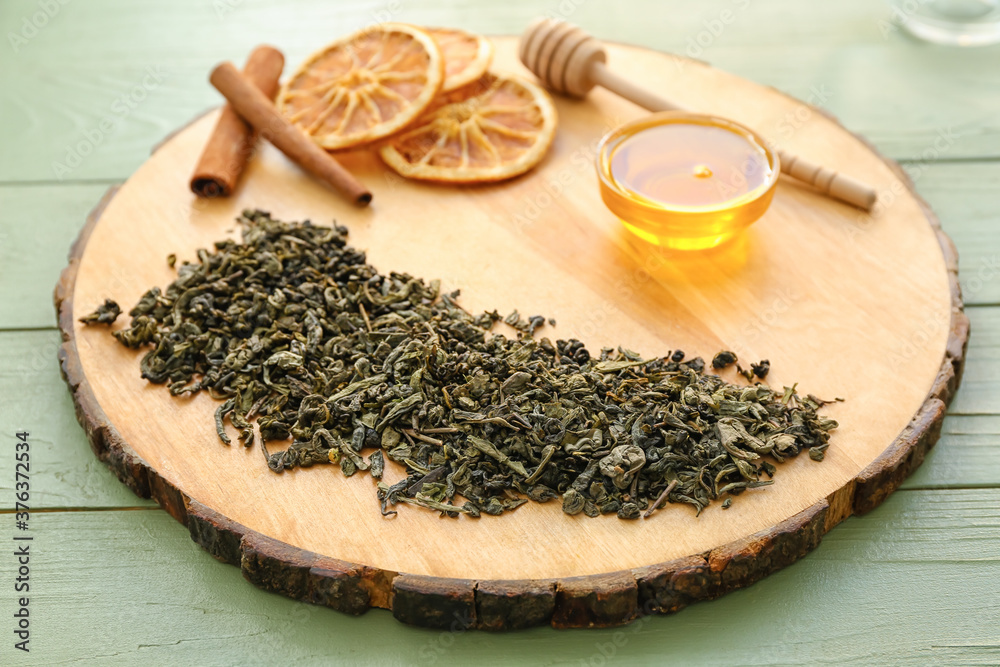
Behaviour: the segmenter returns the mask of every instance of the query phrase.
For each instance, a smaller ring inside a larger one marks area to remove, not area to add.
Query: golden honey
[[[597,157],[597,166],[602,197],[608,208],[620,218],[627,229],[648,242],[671,249],[692,250],[714,247],[734,237],[764,214],[772,200],[780,169],[777,155],[752,131],[731,121],[713,116],[678,112],[664,112],[645,117],[614,130],[602,140]]]

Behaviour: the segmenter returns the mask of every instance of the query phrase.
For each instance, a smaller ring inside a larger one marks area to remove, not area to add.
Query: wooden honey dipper
[[[681,110],[678,106],[667,101],[615,74],[606,67],[606,53],[601,43],[577,26],[557,19],[539,18],[532,22],[520,37],[519,56],[524,65],[552,90],[575,97],[583,98],[594,86],[599,85],[651,112]],[[782,150],[777,150],[782,173],[815,187],[822,193],[870,212],[878,194],[868,185],[831,169],[813,164]]]

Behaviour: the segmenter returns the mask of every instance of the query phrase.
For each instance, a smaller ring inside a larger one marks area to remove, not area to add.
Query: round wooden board
[[[691,109],[731,117],[811,160],[875,184],[882,200],[872,217],[783,179],[770,211],[729,250],[688,258],[666,257],[628,236],[600,201],[593,165],[596,144],[605,131],[644,112],[600,89],[584,101],[556,100],[561,124],[551,153],[537,170],[512,182],[486,187],[444,187],[408,182],[394,175],[367,151],[345,154],[342,161],[376,194],[372,207],[358,210],[306,176],[270,146],[261,147],[233,198],[200,202],[189,191],[186,183],[217,116],[211,112],[166,141],[132,177],[98,207],[76,245],[55,297],[65,341],[60,355],[80,416],[97,453],[133,490],[162,504],[217,558],[241,565],[247,578],[264,588],[358,614],[372,606],[391,608],[402,621],[438,627],[512,628],[550,622],[559,627],[625,623],[640,613],[669,611],[750,583],[806,553],[840,520],[878,505],[919,464],[938,436],[945,404],[957,387],[968,329],[958,290],[954,248],[900,170],[819,110],[767,88],[686,59],[626,46],[609,46],[610,66]],[[446,519],[426,510],[404,507],[394,519],[381,518],[369,476],[344,477],[332,466],[274,475],[256,450],[220,445],[211,416],[217,404],[206,395],[180,400],[138,378],[138,353],[123,348],[101,327],[84,328],[75,320],[110,296],[127,308],[151,285],[165,286],[175,277],[164,256],[193,259],[196,250],[235,233],[234,219],[244,207],[270,210],[278,219],[344,223],[376,268],[441,279],[445,290],[460,288],[467,309],[544,314],[559,321],[542,335],[581,338],[591,349],[621,345],[653,357],[677,349],[708,358],[720,349],[734,349],[743,360],[771,359],[770,384],[847,400],[824,410],[841,423],[823,464],[803,456],[779,466],[774,486],[742,495],[727,512],[714,505],[696,519],[689,507],[671,505],[644,521],[565,516],[558,503],[530,504],[500,517]],[[522,73],[512,38],[497,38],[496,69]]]

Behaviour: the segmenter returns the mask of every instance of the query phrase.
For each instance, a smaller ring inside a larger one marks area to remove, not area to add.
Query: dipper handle
[[[618,76],[609,70],[603,62],[595,62],[590,67],[590,80],[623,98],[653,112],[682,110],[678,106],[644,88],[640,87],[625,79]]]
[[[866,211],[871,211],[877,198],[877,192],[866,184],[829,168],[814,164],[785,151],[778,150],[781,173],[813,186],[827,196],[853,205]],[[640,106],[653,112],[679,110],[678,106],[614,74],[601,62],[595,62],[590,65],[589,75],[591,81]]]
[[[541,18],[531,23],[521,37],[520,56],[523,63],[550,89],[576,97],[584,97],[594,85],[599,85],[645,109],[655,112],[682,109],[678,106],[612,72],[605,64],[606,54],[601,43],[578,27],[563,21]],[[831,169],[813,164],[784,151],[778,151],[782,173],[816,187],[821,193],[871,212],[878,194],[868,185]]]
[[[877,197],[875,189],[863,182],[831,169],[811,163],[785,151],[778,150],[782,173],[813,186],[821,192],[833,198],[851,204],[868,212],[873,210]]]

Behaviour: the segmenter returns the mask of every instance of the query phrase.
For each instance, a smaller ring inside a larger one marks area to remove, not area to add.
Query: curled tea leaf
[[[583,511],[586,499],[582,494],[575,489],[571,488],[563,494],[562,501],[562,509],[564,513],[572,515],[578,514]]]
[[[712,367],[717,370],[723,369],[737,362],[738,360],[736,353],[729,351],[719,351],[713,358],[712,363]]]
[[[622,445],[615,448],[605,457],[601,459],[599,464],[601,473],[611,479],[616,488],[621,489],[627,488],[631,484],[634,477],[642,468],[645,464],[646,460],[645,452],[639,447],[635,445]]]
[[[121,311],[120,306],[114,301],[110,299],[106,299],[95,311],[79,319],[79,321],[85,324],[104,324],[109,325],[115,322]]]
[[[827,402],[789,387],[781,394],[760,383],[738,386],[705,371],[705,361],[678,350],[666,357],[648,359],[625,348],[589,351],[580,340],[534,339],[545,318],[512,313],[506,320],[519,334],[511,339],[490,330],[502,319],[496,311],[471,315],[458,304],[458,292],[442,293],[439,282],[374,269],[363,253],[346,244],[346,228],[281,222],[260,211],[243,212],[241,240],[223,240],[177,267],[176,279],[163,290],[153,286],[133,307],[129,327],[111,333],[123,346],[146,349],[139,364],[142,377],[184,397],[205,391],[218,402],[214,429],[228,445],[227,418],[247,446],[257,441],[269,468],[276,472],[319,465],[337,466],[345,476],[368,470],[376,481],[381,514],[391,517],[400,503],[457,516],[500,515],[525,503],[560,499],[566,513],[634,519],[671,503],[688,504],[699,513],[714,501],[769,484],[776,463],[807,450],[812,458],[822,458],[837,422],[817,414]],[[394,464],[406,475],[391,487],[380,480]],[[748,370],[748,380],[765,376],[770,363],[763,361]],[[736,363],[736,355],[724,350],[712,365]],[[111,318],[111,306],[93,319]]]

